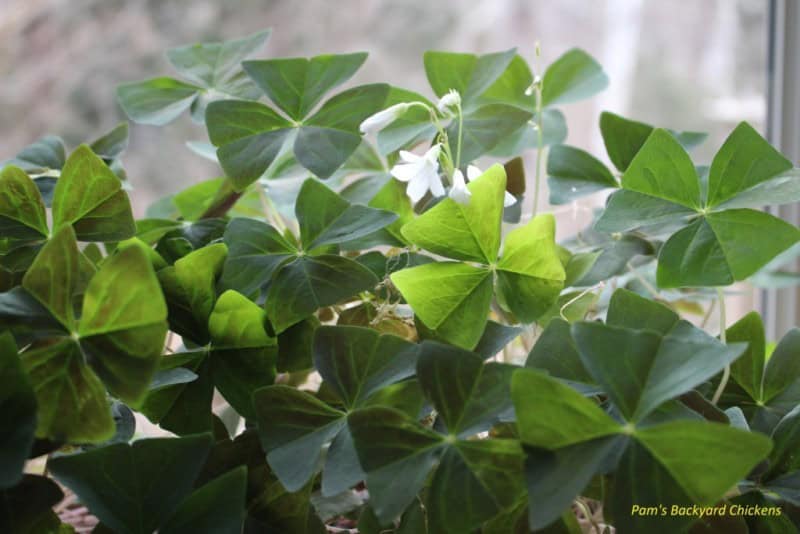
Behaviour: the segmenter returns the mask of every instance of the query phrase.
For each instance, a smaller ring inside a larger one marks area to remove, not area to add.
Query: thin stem
[[[535,172],[535,179],[532,217],[536,216],[538,209],[541,181],[542,168],[544,144],[543,135],[543,106],[542,102],[543,84],[543,79],[536,76],[534,82],[534,86],[536,97],[536,106],[535,110],[536,116],[537,142],[537,154]],[[536,57],[535,72],[539,72],[540,47],[538,41],[535,46],[536,52]]]
[[[287,226],[284,221],[283,218],[276,208],[274,204],[266,193],[265,189],[260,183],[256,183],[257,188],[262,209],[267,220],[273,222],[280,232],[283,233],[287,230]]]
[[[717,301],[719,305],[720,331],[720,339],[724,345],[726,342],[726,311],[724,294],[722,288],[718,287],[717,290]],[[726,387],[730,377],[730,366],[729,364],[725,366],[721,380],[712,398],[711,402],[716,405],[720,399]]]
[[[463,115],[462,110],[460,102],[457,107],[458,113],[458,129],[457,142],[455,162],[455,167],[456,169],[460,168],[460,161],[462,144],[463,132]]]

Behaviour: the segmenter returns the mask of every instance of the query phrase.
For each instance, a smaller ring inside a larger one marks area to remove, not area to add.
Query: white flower
[[[454,89],[450,89],[446,94],[442,96],[437,105],[438,110],[443,113],[448,113],[451,107],[459,106],[461,102],[460,94]]]
[[[467,176],[470,182],[478,178],[483,172],[477,167],[473,165],[469,165],[467,169]],[[504,193],[504,207],[508,207],[514,205],[517,201],[515,197],[506,190]]]
[[[459,169],[455,169],[453,176],[453,181],[452,186],[449,192],[449,197],[458,203],[464,205],[468,204],[472,192],[467,188],[463,173]]]
[[[399,153],[401,162],[395,165],[390,172],[392,176],[403,182],[408,182],[407,193],[413,204],[418,202],[429,189],[434,196],[443,196],[445,191],[438,173],[438,162],[441,146],[437,144],[431,147],[422,157],[404,150]]]
[[[407,103],[398,103],[374,114],[365,119],[360,125],[360,131],[364,135],[378,132],[393,122],[401,116],[410,108],[411,104]]]

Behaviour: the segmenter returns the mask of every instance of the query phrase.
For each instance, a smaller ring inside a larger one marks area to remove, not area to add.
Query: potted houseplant
[[[427,96],[379,82],[340,90],[366,60],[365,53],[282,59],[254,59],[269,35],[262,31],[238,40],[172,48],[166,54],[179,75],[124,84],[117,90],[122,108],[134,122],[163,126],[186,111],[207,127],[209,142],[191,145],[220,164],[222,177],[200,183],[153,204],[144,218],[133,219],[121,154],[127,145],[128,123],[68,152],[58,137],[42,138],[5,163],[0,176],[0,399],[3,431],[0,435],[0,524],[4,532],[70,532],[53,509],[70,490],[99,522],[94,532],[451,533],[596,532],[796,532],[800,519],[800,330],[768,344],[757,312],[728,325],[723,288],[750,277],[800,240],[799,229],[757,208],[800,200],[800,172],[745,122],[733,129],[708,166],[697,166],[688,153],[705,135],[665,130],[605,111],[598,122],[613,169],[585,151],[564,144],[567,129],[560,107],[602,91],[608,81],[600,66],[582,50],[572,49],[536,76],[515,49],[483,55],[427,52],[423,64],[432,89]],[[609,189],[607,203],[577,236],[557,244],[554,215],[536,211],[546,177],[553,205]],[[719,307],[719,327],[687,320],[686,308],[707,310]],[[158,424],[165,436],[136,439],[136,418]],[[528,178],[520,156],[529,150],[537,156]]]

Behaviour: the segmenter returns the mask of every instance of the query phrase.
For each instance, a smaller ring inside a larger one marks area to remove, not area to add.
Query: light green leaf
[[[182,500],[191,492],[192,486],[213,444],[209,433],[176,439],[170,438],[142,439],[131,444],[117,444],[92,450],[88,452],[51,458],[48,463],[48,469],[59,482],[70,488],[98,519],[116,532],[123,534],[150,534],[164,523],[180,505]]]
[[[123,84],[117,88],[117,96],[120,104],[128,117],[138,123],[162,126],[172,121],[191,106],[194,102],[202,88],[196,85],[185,83],[170,77],[158,77],[146,81]]]
[[[310,58],[294,58],[247,61],[242,64],[248,74],[276,105],[294,119],[303,119],[323,97],[325,93],[351,78],[367,58],[367,54],[362,52],[342,55],[322,55]]]
[[[621,182],[625,189],[672,202],[693,209],[699,209],[702,202],[698,178],[694,165],[686,152],[670,133],[662,129],[655,129],[649,136],[628,167],[622,177]]]
[[[56,230],[63,225],[72,225],[79,241],[116,241],[133,237],[136,232],[129,200],[122,188],[120,180],[106,164],[85,145],[81,145],[67,159],[55,189],[53,201],[53,225]]]
[[[209,330],[212,342],[211,361],[211,370],[215,386],[235,410],[246,419],[253,419],[255,415],[251,401],[253,392],[262,387],[273,384],[276,375],[277,343],[266,331],[266,315],[262,308],[235,291],[229,290],[222,294],[217,301],[209,318]]]
[[[114,436],[115,428],[105,390],[102,383],[95,374],[84,362],[84,357],[78,344],[71,339],[65,338],[56,343],[27,351],[22,355],[22,363],[36,394],[38,408],[36,437],[75,443],[101,443]]]
[[[601,66],[590,56],[582,50],[575,48],[565,53],[549,66],[545,72],[542,82],[542,103],[545,107],[574,102],[590,97],[606,88],[608,84],[608,79]]]
[[[31,240],[39,239],[48,235],[47,223],[44,203],[41,194],[33,181],[20,168],[10,164],[0,171],[0,234],[8,238]]]
[[[0,411],[3,415],[0,421],[0,488],[7,488],[15,485],[21,480],[24,467],[33,442],[37,424],[37,403],[35,393],[21,363],[15,342],[11,334],[6,332],[0,335],[0,382],[4,384],[0,397]]]
[[[497,264],[497,293],[503,304],[522,322],[533,322],[554,303],[564,285],[566,274],[557,254],[555,242],[555,221],[552,215],[546,214],[536,217],[523,227],[515,229],[507,235],[502,257]]]
[[[520,439],[524,444],[551,450],[619,433],[623,427],[605,413],[596,403],[555,379],[536,371],[521,368],[513,374],[511,386],[511,393],[515,408]]]
[[[174,265],[176,278],[182,287],[191,311],[197,321],[202,324],[208,320],[216,299],[216,282],[221,272],[227,256],[227,246],[223,243],[215,243],[194,251],[176,261]]]
[[[758,433],[744,431],[723,424],[704,421],[678,421],[636,430],[635,439],[645,446],[656,461],[662,464],[669,474],[695,503],[703,505],[712,505],[738,482],[748,474],[753,467],[766,457],[771,448],[771,442],[767,437]],[[696,454],[703,450],[717,451],[712,457]]]
[[[225,178],[214,178],[193,185],[175,194],[172,198],[172,203],[178,210],[180,215],[184,220],[193,221],[201,219],[202,217],[212,205],[220,191],[224,186]]]
[[[299,256],[282,266],[273,277],[267,298],[265,308],[276,333],[281,333],[289,327],[306,318],[322,307],[329,306],[359,293],[373,288],[379,282],[373,273],[355,261],[340,256],[328,255],[319,256]]]
[[[391,212],[350,203],[321,183],[313,179],[308,179],[303,184],[298,195],[295,209],[300,228],[301,240],[306,251],[325,245],[338,244],[365,236],[374,232],[396,220],[397,216]]]
[[[75,323],[73,298],[77,291],[79,283],[79,252],[74,232],[71,227],[66,226],[55,232],[53,236],[38,253],[33,263],[28,269],[22,281],[22,286],[43,305],[47,308],[58,321],[68,330],[74,330]]]
[[[563,204],[584,196],[604,189],[618,187],[617,181],[604,164],[585,151],[565,145],[556,145],[549,150],[547,161],[548,185],[550,192],[550,204]]]
[[[158,281],[149,260],[140,246],[131,246],[110,257],[90,281],[84,296],[83,309],[78,329],[81,347],[88,355],[89,361],[106,384],[111,393],[134,406],[141,402],[156,370],[167,331],[167,310]]]
[[[731,133],[712,161],[708,182],[708,206],[714,206],[730,199],[739,193],[759,184],[767,181],[792,168],[792,163],[778,152],[747,123],[742,121]]]
[[[450,258],[491,264],[496,260],[499,248],[504,194],[506,186],[505,171],[501,165],[493,165],[478,178],[469,183],[468,188],[472,194],[466,206],[447,198],[406,225],[402,229],[402,235],[412,243],[430,251]]]
[[[450,343],[469,350],[478,343],[487,320],[492,293],[492,276],[490,270],[460,263],[450,262],[442,262],[421,265],[395,272],[391,276],[392,281],[412,308],[417,316],[424,324]]]

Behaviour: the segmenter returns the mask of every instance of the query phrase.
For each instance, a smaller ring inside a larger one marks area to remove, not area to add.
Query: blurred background
[[[114,97],[117,84],[174,73],[163,55],[166,48],[194,42],[235,38],[266,28],[274,30],[260,57],[306,56],[332,52],[369,51],[370,57],[352,83],[385,81],[431,95],[422,66],[422,52],[431,49],[483,53],[516,47],[538,73],[569,48],[582,47],[599,61],[609,76],[610,86],[596,98],[563,107],[570,128],[567,142],[606,159],[597,124],[600,111],[607,110],[659,126],[709,132],[709,139],[693,153],[698,163],[707,163],[735,124],[745,119],[763,132],[765,127],[768,56],[768,0],[563,0],[556,2],[541,0],[302,0],[0,0],[0,160],[11,157],[21,148],[44,134],[59,134],[71,146],[101,135],[125,118]],[[159,197],[219,174],[219,168],[186,149],[185,140],[206,140],[205,130],[184,113],[179,120],[162,128],[132,124],[131,144],[123,159],[136,192],[133,196],[135,213],[142,216],[148,204]],[[559,238],[589,222],[590,210],[559,211]],[[737,310],[752,309],[751,292],[747,291]],[[540,41],[542,56],[536,65],[535,42]]]

